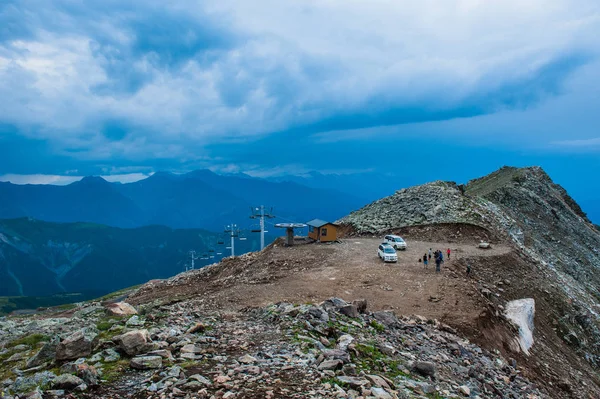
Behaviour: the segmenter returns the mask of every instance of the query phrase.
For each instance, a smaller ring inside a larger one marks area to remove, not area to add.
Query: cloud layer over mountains
[[[247,2],[231,1],[179,2],[175,6],[156,1],[128,3],[113,1],[80,4],[69,1],[9,0],[0,5],[0,138],[7,153],[17,151],[52,158],[64,174],[72,164],[69,159],[92,161],[99,165],[151,167],[209,163],[250,162],[220,149],[219,145],[283,134],[287,140],[337,140],[371,135],[370,129],[475,117],[534,108],[553,97],[571,93],[575,74],[592,74],[586,67],[598,64],[600,14],[597,2],[537,1],[532,2],[426,1],[417,3],[338,1]],[[582,130],[578,136],[553,135],[552,142],[579,140],[598,140]],[[34,173],[14,167],[1,173]],[[470,134],[479,134],[477,127],[466,126],[462,131],[476,130]],[[540,138],[549,132],[530,130]],[[456,127],[442,129],[455,136]]]

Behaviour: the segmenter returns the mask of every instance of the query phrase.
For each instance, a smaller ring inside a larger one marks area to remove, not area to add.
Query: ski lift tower
[[[250,208],[252,213],[250,217],[252,219],[260,219],[260,229],[254,229],[250,232],[260,233],[260,249],[263,250],[265,243],[265,232],[267,232],[265,229],[265,218],[272,218],[276,217],[272,213],[272,207],[270,210],[266,210],[264,206],[262,205],[259,207]]]
[[[279,223],[274,225],[277,228],[285,228],[286,230],[286,245],[289,246],[293,246],[294,244],[294,229],[307,227],[307,225],[302,223]]]
[[[224,231],[224,232],[230,236],[231,242],[230,247],[226,247],[227,249],[231,249],[231,257],[235,257],[235,238],[239,237],[240,231],[240,230],[236,224],[230,224],[232,225],[227,225]]]

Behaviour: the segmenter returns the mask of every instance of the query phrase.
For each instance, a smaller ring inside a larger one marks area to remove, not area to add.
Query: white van
[[[379,245],[378,250],[378,254],[379,258],[385,262],[397,262],[398,258],[396,252],[392,246],[386,243],[383,243]]]
[[[403,238],[399,236],[395,235],[387,235],[384,237],[384,241],[393,247],[397,250],[406,250],[407,246],[407,245]]]

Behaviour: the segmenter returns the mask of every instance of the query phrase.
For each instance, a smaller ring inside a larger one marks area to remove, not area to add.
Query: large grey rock
[[[413,369],[419,374],[423,376],[430,377],[434,377],[436,373],[436,367],[434,363],[428,362],[418,361],[413,364]]]
[[[112,339],[127,355],[131,356],[148,352],[148,351],[156,349],[155,345],[151,341],[148,331],[144,329],[142,330],[134,330],[115,337]]]
[[[56,350],[56,360],[67,360],[76,359],[82,357],[90,356],[98,335],[98,330],[93,327],[86,327],[74,333],[58,344]]]
[[[325,360],[319,364],[318,369],[319,370],[335,370],[341,368],[343,364],[343,361],[338,359],[333,359],[329,360]]]
[[[36,367],[51,361],[55,359],[57,347],[60,342],[58,336],[49,342],[45,343],[39,351],[32,357],[28,360],[26,364],[26,368]]]
[[[352,304],[348,304],[338,309],[339,313],[352,318],[355,318],[359,316],[359,313],[356,305]]]
[[[53,388],[57,389],[72,390],[85,383],[82,379],[74,375],[68,374],[63,374],[56,378],[53,382]]]
[[[397,318],[393,312],[389,311],[379,311],[374,313],[373,312],[373,317],[380,323],[387,327],[396,327],[400,324]]]
[[[347,334],[345,334],[338,338],[337,345],[337,349],[344,351],[347,350],[348,346],[354,341],[354,339],[351,335]]]
[[[207,386],[211,386],[212,384],[212,382],[207,378],[199,374],[195,374],[187,378],[190,381],[195,381],[203,385]]]
[[[108,315],[121,317],[124,316],[130,316],[135,315],[139,312],[131,305],[125,302],[118,302],[116,303],[106,304],[106,311]]]
[[[379,387],[373,387],[375,388],[371,388],[371,392],[372,396],[376,399],[393,399],[393,396],[388,392],[384,389]]]
[[[326,349],[322,351],[323,356],[327,359],[336,359],[340,360],[345,363],[351,362],[350,361],[350,356],[348,352],[344,350],[334,349]]]
[[[162,367],[162,357],[158,356],[141,356],[137,357],[131,358],[130,365],[132,368],[140,370],[157,369]]]
[[[11,388],[16,392],[19,393],[30,391],[35,388],[39,386],[43,386],[48,384],[56,378],[56,376],[54,373],[47,371],[43,371],[30,376],[17,377]]]
[[[337,379],[342,382],[349,385],[352,388],[356,389],[360,389],[369,385],[369,381],[363,378],[358,377],[342,376],[338,376]]]
[[[192,344],[185,344],[180,350],[181,353],[183,353],[202,354],[204,351],[202,347],[198,345]]]

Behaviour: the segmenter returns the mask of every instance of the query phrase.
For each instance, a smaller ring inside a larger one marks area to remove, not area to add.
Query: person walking
[[[441,269],[442,258],[441,253],[441,252],[435,257],[436,269],[436,273],[439,273]]]
[[[428,253],[428,257],[430,261],[431,260],[432,254],[432,248],[430,248]]]
[[[447,250],[447,258],[450,259],[451,250],[449,247]]]
[[[424,267],[427,268],[428,264],[428,258],[426,253],[425,255],[424,253],[423,258]]]
[[[471,274],[471,268],[470,264],[467,264],[466,273],[467,278],[470,278]]]

